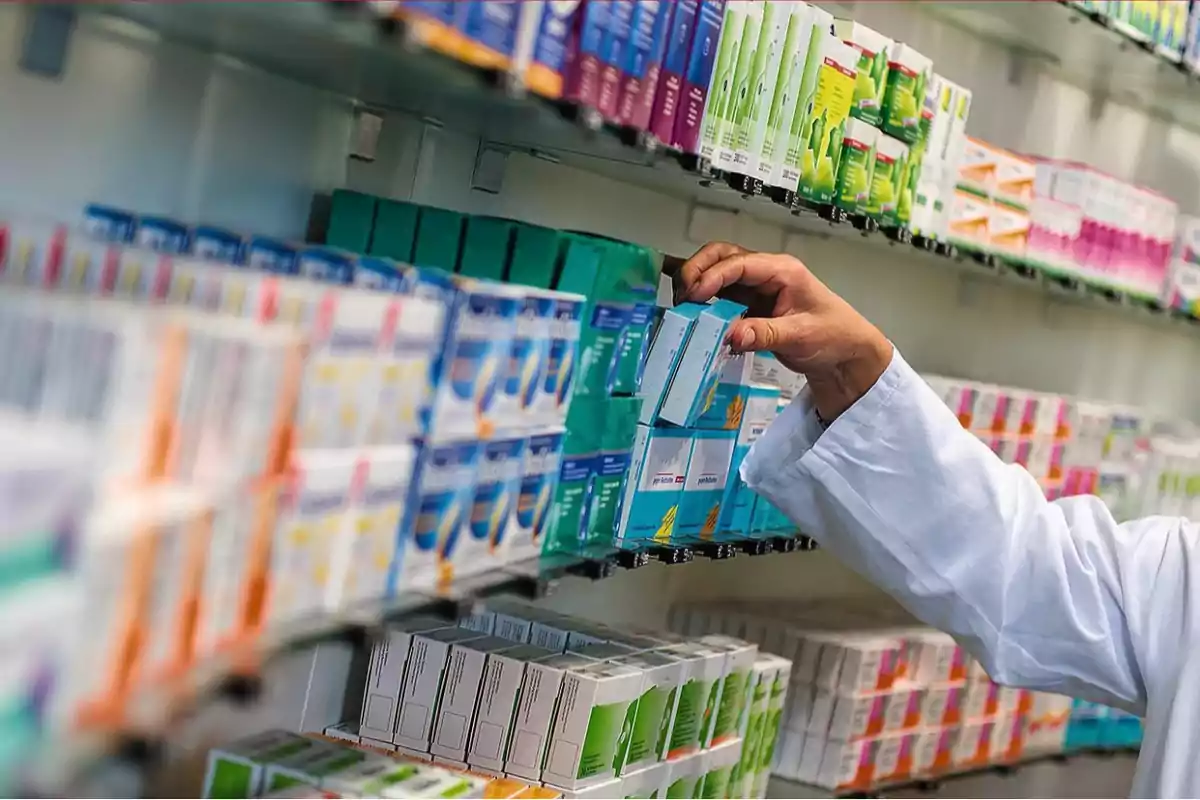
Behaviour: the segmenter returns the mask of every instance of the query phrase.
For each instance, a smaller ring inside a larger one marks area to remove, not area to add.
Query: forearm
[[[1113,551],[1116,525],[1100,503],[1048,504],[1034,480],[1018,468],[1004,465],[979,440],[962,430],[954,416],[897,354],[869,389],[847,407],[811,447],[797,431],[807,430],[802,420],[809,412],[801,404],[790,407],[749,457],[742,471],[749,484],[774,502],[826,548],[905,604],[917,617],[956,636],[982,660],[997,680],[1046,688],[1094,687],[1104,699],[1128,705],[1141,703],[1142,691],[1122,607],[1120,560]],[[839,386],[814,388],[813,400],[822,417],[858,387],[852,375]]]

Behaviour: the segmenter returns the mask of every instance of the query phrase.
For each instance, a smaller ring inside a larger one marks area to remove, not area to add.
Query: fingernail
[[[747,349],[753,346],[756,339],[756,335],[754,329],[751,327],[746,327],[742,333],[740,346],[745,349]]]

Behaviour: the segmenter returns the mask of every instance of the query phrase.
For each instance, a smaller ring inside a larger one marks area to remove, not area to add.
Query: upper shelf
[[[399,29],[382,23],[365,3],[145,3],[80,4],[90,22],[135,40],[149,32],[370,106],[423,116],[515,150],[550,156],[563,163],[689,201],[748,214],[798,234],[841,239],[867,246],[908,245],[846,221],[831,222],[812,209],[788,209],[762,197],[747,197],[682,166],[679,160],[611,130],[593,129],[539,98],[512,94],[495,77],[410,45]],[[1108,86],[1110,92],[1163,113],[1184,114],[1200,129],[1200,89],[1190,75],[1071,7],[1049,0],[1028,2],[918,3],[921,10],[1042,61],[1068,81]],[[1124,310],[1140,319],[1174,325],[1194,325],[1195,318],[1166,310],[1150,299],[1131,296],[1069,276],[1049,273],[1023,262],[916,242],[932,261],[1053,294],[1067,301]]]
[[[921,10],[981,39],[1008,48],[1015,58],[1024,60],[1062,81],[1086,89],[1096,97],[1105,98],[1195,130],[1200,130],[1200,82],[1184,65],[1155,51],[1153,44],[1135,40],[1117,30],[1105,16],[1053,0],[1034,0],[1026,2],[930,2],[912,4]]]

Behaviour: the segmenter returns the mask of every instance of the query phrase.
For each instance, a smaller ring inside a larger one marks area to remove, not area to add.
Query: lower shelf
[[[1079,750],[1050,752],[1033,754],[1011,761],[953,771],[934,776],[921,776],[893,782],[885,782],[867,791],[858,790],[839,792],[773,775],[768,785],[767,797],[780,798],[872,798],[901,793],[907,796],[920,795],[938,795],[946,782],[951,784],[943,794],[948,797],[968,796],[953,785],[957,782],[982,775],[1010,777],[1023,768],[1038,764],[1058,764],[1067,769],[1089,766],[1118,759],[1135,761],[1138,751],[1134,749]],[[1128,796],[1128,786],[1113,787],[1112,797]],[[993,796],[1017,796],[1021,793],[1010,786]],[[1096,794],[1095,783],[1078,796],[1104,796]]]

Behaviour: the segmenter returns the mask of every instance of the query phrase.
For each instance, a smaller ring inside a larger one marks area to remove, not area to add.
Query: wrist
[[[806,377],[812,401],[818,415],[827,424],[831,423],[860,399],[872,388],[890,364],[894,351],[893,345],[879,332],[856,348],[849,356],[828,369],[810,372]]]

